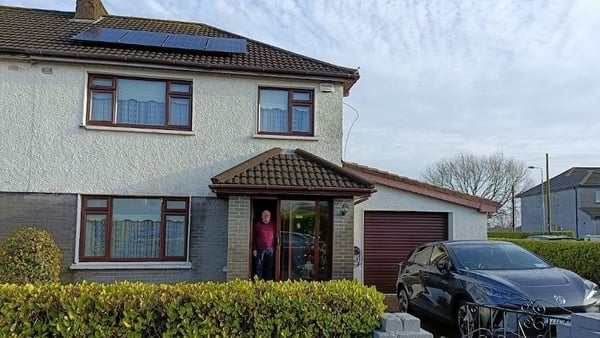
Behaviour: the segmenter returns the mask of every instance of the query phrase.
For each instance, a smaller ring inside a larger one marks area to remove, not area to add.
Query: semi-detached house
[[[342,103],[359,77],[358,71],[309,58],[203,24],[110,15],[99,0],[77,0],[74,13],[0,6],[0,242],[19,227],[33,225],[52,231],[64,254],[61,278],[66,282],[86,280],[102,281],[131,280],[162,282],[252,279],[253,226],[264,209],[270,210],[277,223],[276,279],[327,280],[353,277],[386,293],[393,293],[397,265],[417,244],[435,239],[486,239],[486,218],[500,206],[494,202],[444,189],[362,165],[342,162]]]
[[[342,101],[359,78],[358,71],[309,58],[203,24],[110,15],[99,0],[77,0],[74,12],[67,12],[0,6],[0,135],[0,241],[17,228],[32,224],[52,231],[64,254],[61,278],[66,282],[86,280],[111,281],[124,279],[163,282],[217,280],[252,277],[252,226],[265,208],[277,219],[279,248],[276,260],[276,279],[328,280],[353,277],[353,201],[368,198],[375,190],[374,184],[342,167]]]

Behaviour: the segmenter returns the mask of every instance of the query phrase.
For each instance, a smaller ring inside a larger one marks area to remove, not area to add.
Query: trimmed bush
[[[58,282],[61,266],[62,254],[51,233],[46,230],[33,227],[28,227],[19,229],[9,236],[0,247],[0,283],[15,283],[20,284],[40,282]]]
[[[62,285],[55,283],[30,285],[0,284],[0,337],[6,337],[173,337],[368,337],[379,327],[384,308],[384,296],[373,287],[367,287],[355,281],[340,281],[318,282],[298,281],[276,282],[237,280],[229,282],[180,283],[175,285],[122,282],[110,284],[86,283]]]
[[[534,235],[540,235],[545,233],[539,232],[488,232],[487,235],[488,239],[501,239],[505,238],[510,239],[525,239],[529,236]],[[565,235],[573,237],[573,231],[554,231],[549,234],[556,235]]]
[[[549,241],[521,239],[503,239],[503,240],[515,243],[535,253],[544,258],[556,266],[570,270],[591,281],[600,284],[600,270],[597,263],[600,261],[600,243],[587,241]]]
[[[530,235],[531,235],[531,233],[519,232],[489,232],[488,231],[487,236],[489,240],[498,239],[523,239]]]

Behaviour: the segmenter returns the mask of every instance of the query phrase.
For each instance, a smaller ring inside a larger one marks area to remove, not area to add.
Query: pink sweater
[[[273,221],[266,224],[261,221],[259,221],[255,226],[254,230],[256,235],[255,240],[256,238],[254,245],[255,249],[273,249],[274,245],[275,225]]]

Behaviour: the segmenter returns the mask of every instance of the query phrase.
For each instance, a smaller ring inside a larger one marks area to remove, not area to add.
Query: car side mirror
[[[449,267],[448,260],[446,259],[442,259],[436,263],[436,266],[439,271],[443,273],[445,273],[449,271]]]

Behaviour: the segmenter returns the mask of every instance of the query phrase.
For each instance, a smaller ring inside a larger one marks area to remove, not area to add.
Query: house
[[[548,192],[546,182],[544,182],[543,192],[540,184],[515,196],[521,199],[521,217],[522,231],[531,232],[546,230],[545,224],[549,224],[541,217],[550,211],[550,222],[552,230],[572,231],[576,238],[584,238],[589,235],[600,235],[600,167],[573,167],[550,179],[550,188]],[[550,203],[546,203],[549,196]]]
[[[269,209],[278,223],[278,242],[284,243],[276,257],[275,278],[321,280],[354,278],[354,208],[347,208],[359,200],[368,199],[376,190],[373,182],[342,167],[342,101],[359,78],[358,71],[309,58],[204,24],[109,15],[100,0],[76,0],[74,12],[0,6],[0,136],[0,242],[18,227],[32,225],[50,230],[64,253],[61,279],[66,282],[131,280],[165,282],[245,279],[252,278],[253,225],[263,209]],[[309,238],[308,248],[292,244],[295,238]]]
[[[344,162],[342,167],[376,184],[377,191],[372,197],[355,206],[355,230],[354,234],[355,245],[362,254],[355,267],[355,277],[366,284],[375,286],[378,290],[387,294],[394,294],[398,263],[405,259],[416,246],[426,242],[442,240],[471,239],[487,239],[487,220],[490,214],[496,212],[500,206],[497,202],[444,188],[355,163]]]

